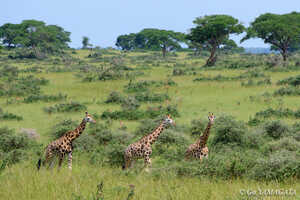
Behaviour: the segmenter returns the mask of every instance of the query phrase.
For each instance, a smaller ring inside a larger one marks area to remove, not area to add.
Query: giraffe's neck
[[[210,133],[211,125],[212,127],[212,123],[213,122],[209,121],[205,130],[202,136],[200,136],[200,138],[198,142],[201,147],[204,147],[206,144]]]
[[[146,140],[148,140],[148,141],[151,145],[157,140],[159,136],[165,128],[165,124],[163,121],[152,133],[146,136]]]
[[[68,132],[69,138],[71,141],[72,141],[79,137],[84,130],[86,126],[86,122],[84,119],[77,128],[69,133]]]

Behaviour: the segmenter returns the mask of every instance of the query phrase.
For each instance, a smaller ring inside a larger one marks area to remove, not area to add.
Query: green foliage
[[[1,129],[0,127],[0,163],[2,163],[2,168],[5,168],[5,166],[11,165],[21,161],[29,158],[29,154],[28,150],[38,146],[37,145],[36,142],[30,139],[24,134],[18,134],[12,129],[10,129],[6,127],[2,127]]]
[[[12,113],[7,112],[3,112],[3,111],[0,107],[0,121],[9,120],[15,120],[19,121],[24,119],[22,118],[24,117],[16,115]]]
[[[166,55],[167,51],[171,51],[173,50],[180,49],[181,47],[180,42],[184,42],[184,34],[182,33],[166,30],[155,29],[151,28],[153,29],[144,29],[138,33],[137,34],[121,35],[117,38],[116,46],[120,47],[123,50],[145,49],[156,50],[162,50],[163,56],[164,58]]]
[[[289,131],[289,129],[287,125],[280,121],[271,121],[264,124],[264,130],[266,131],[266,135],[274,139],[278,139],[282,137],[287,135]]]
[[[300,91],[298,87],[283,87],[279,88],[280,89],[274,91],[274,96],[298,96],[300,95]]]
[[[230,33],[231,34],[239,34],[243,32],[245,28],[239,21],[231,16],[225,15],[212,15],[208,16],[200,17],[193,20],[196,27],[191,29],[189,34],[187,35],[187,39],[194,43],[198,43],[203,45],[209,50],[211,54],[206,63],[207,66],[211,66],[215,64],[217,58],[215,54],[217,49],[220,45],[228,43]]]
[[[290,77],[279,81],[276,83],[279,85],[288,85],[293,86],[295,87],[300,85],[300,75],[294,77]]]
[[[0,38],[3,40],[2,43],[10,48],[15,47],[19,47],[19,46],[27,48],[30,50],[32,50],[29,57],[33,56],[39,58],[41,57],[41,53],[53,53],[61,50],[68,47],[68,42],[70,42],[70,33],[66,31],[62,28],[56,25],[45,25],[45,23],[41,21],[33,20],[24,20],[19,24],[13,24],[9,23],[5,24],[0,27]]]
[[[241,145],[243,142],[243,135],[247,132],[247,128],[243,122],[237,121],[231,116],[221,116],[217,118],[214,126],[215,132],[216,133],[212,140],[212,144],[214,145],[221,144],[234,144]]]
[[[83,111],[87,110],[87,107],[84,105],[77,102],[71,102],[69,103],[57,104],[53,106],[47,107],[44,108],[44,111],[50,114],[52,113],[61,112],[76,112]]]
[[[153,119],[161,115],[165,115],[170,114],[175,117],[176,117],[180,116],[176,106],[170,105],[166,107],[159,106],[149,107],[148,106],[147,110],[141,110],[137,109],[129,110],[128,109],[119,111],[104,111],[101,116],[101,118],[106,119],[112,119],[116,120],[120,119],[125,120],[136,120],[149,118]]]
[[[49,134],[53,139],[57,139],[64,135],[67,132],[75,129],[78,124],[76,122],[71,120],[72,119],[67,119],[65,120],[64,120],[56,124],[51,128],[51,132]]]
[[[252,170],[252,178],[259,180],[264,180],[268,181],[272,180],[283,181],[290,177],[299,178],[300,176],[300,163],[298,159],[296,154],[289,151],[283,150],[281,150],[270,155],[270,157],[266,158],[262,158],[258,159],[256,164]]]
[[[241,40],[243,41],[252,38],[259,38],[263,39],[265,43],[269,43],[274,47],[279,50],[282,55],[284,60],[286,60],[288,55],[288,51],[291,46],[295,43],[299,42],[300,26],[300,13],[293,12],[286,14],[279,15],[281,14],[273,14],[269,13],[263,14],[258,17],[252,22],[250,26],[247,30],[247,35]]]
[[[41,101],[46,102],[50,102],[57,101],[66,100],[67,96],[68,95],[64,95],[60,93],[57,95],[42,95],[38,94],[34,95],[35,94],[26,97],[23,101],[25,102],[23,103],[31,103]]]

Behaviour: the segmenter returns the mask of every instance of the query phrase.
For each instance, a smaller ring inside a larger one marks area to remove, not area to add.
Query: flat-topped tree
[[[292,12],[292,13],[280,15],[278,14],[273,14],[269,13],[263,14],[256,18],[247,29],[247,35],[240,41],[242,42],[251,38],[261,38],[264,42],[272,45],[272,49],[279,50],[282,56],[284,61],[286,61],[288,57],[288,53],[291,48],[296,44],[300,42],[300,13]]]
[[[217,49],[223,44],[224,46],[228,42],[230,34],[239,34],[243,32],[245,28],[239,21],[231,16],[225,15],[211,15],[207,16],[201,17],[196,18],[193,22],[197,27],[192,28],[186,38],[192,42],[201,44],[205,47],[210,51],[210,56],[206,62],[206,66],[213,66],[215,63],[217,58],[216,53]]]

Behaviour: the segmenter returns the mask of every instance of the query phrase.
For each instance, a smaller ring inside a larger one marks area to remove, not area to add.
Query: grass
[[[88,199],[95,193],[97,184],[104,180],[104,193],[105,199],[126,199],[129,192],[129,185],[133,183],[136,187],[134,199],[245,199],[249,198],[241,195],[239,190],[246,189],[255,190],[259,188],[268,189],[285,189],[293,188],[297,190],[297,196],[290,199],[300,199],[299,195],[300,191],[299,180],[288,180],[282,183],[272,182],[261,182],[237,179],[228,181],[216,179],[184,177],[179,177],[170,173],[161,173],[155,169],[155,159],[153,163],[153,171],[149,174],[141,172],[134,172],[126,173],[117,168],[89,165],[88,161],[75,161],[72,174],[64,166],[59,173],[55,170],[36,172],[35,167],[35,159],[20,163],[6,169],[0,175],[0,199],[74,199],[79,196]],[[273,97],[268,101],[259,100],[264,92],[272,93],[282,86],[274,84],[280,80],[290,77],[299,75],[300,71],[278,72],[263,72],[272,79],[272,85],[265,85],[249,87],[241,87],[241,80],[235,81],[206,81],[196,82],[192,80],[201,75],[214,77],[218,75],[229,76],[238,76],[247,70],[210,69],[202,70],[201,63],[205,62],[204,58],[187,59],[187,53],[179,53],[179,57],[173,58],[179,63],[186,63],[187,67],[197,62],[197,76],[177,76],[171,77],[177,84],[177,86],[152,88],[153,93],[167,93],[172,99],[161,103],[149,104],[142,104],[141,109],[154,105],[176,105],[181,116],[175,119],[177,125],[189,125],[193,119],[206,119],[208,112],[213,112],[217,117],[223,114],[231,115],[240,120],[246,121],[257,112],[271,108],[284,107],[294,110],[299,109],[300,105],[299,98],[294,96]],[[74,72],[44,72],[33,75],[40,78],[45,78],[50,81],[48,85],[40,87],[43,93],[49,95],[66,94],[68,102],[75,101],[87,106],[88,113],[96,113],[100,115],[104,110],[120,110],[120,105],[104,103],[111,91],[117,91],[125,95],[123,88],[130,80],[122,80],[87,82],[83,82],[81,78],[76,77]],[[34,128],[41,136],[38,142],[46,145],[50,140],[49,133],[53,126],[64,119],[71,119],[80,122],[84,116],[84,112],[59,113],[47,114],[43,108],[66,102],[67,101],[51,102],[40,102],[25,104],[15,96],[16,101],[12,104],[7,104],[7,97],[0,97],[0,107],[11,113],[17,114],[23,117],[23,121],[1,121],[1,125],[18,130],[22,128]],[[173,67],[165,67],[165,63],[145,71],[145,75],[137,77],[135,81],[145,80],[165,81],[172,75]],[[37,65],[46,68],[50,66],[48,62],[40,61],[9,61],[0,63],[0,67],[6,63],[24,69]],[[137,68],[143,64],[131,64],[129,58],[148,54],[143,52],[127,53],[126,63],[129,67]],[[86,50],[80,50],[72,56],[80,59],[85,62],[91,62],[87,57],[90,52]],[[138,121],[122,121],[133,134],[138,124]],[[121,122],[113,120],[113,129],[119,128]],[[297,119],[290,118],[284,120],[289,123],[293,123]],[[255,96],[258,100],[251,100],[248,96]],[[232,59],[238,59],[239,55],[234,55]],[[97,67],[98,63],[88,63]],[[111,56],[104,53],[104,57]]]
[[[59,172],[55,169],[47,171],[45,170],[38,172],[33,168],[32,163],[18,164],[8,169],[0,177],[2,181],[0,181],[0,195],[2,199],[32,199],[30,200],[39,199],[50,200],[55,199],[59,200],[70,199],[74,199],[79,196],[84,197],[81,199],[91,199],[92,195],[96,193],[96,187],[102,180],[104,184],[103,194],[105,199],[126,199],[130,191],[129,185],[135,185],[135,194],[133,199],[158,199],[171,199],[178,200],[187,199],[196,200],[201,199],[210,200],[222,200],[226,199],[230,200],[243,199],[247,197],[246,191],[256,191],[268,189],[288,189],[300,190],[299,182],[292,180],[288,180],[284,183],[271,182],[265,183],[239,179],[228,181],[213,179],[206,179],[177,177],[174,175],[157,173],[153,168],[153,172],[149,174],[144,172],[134,173],[126,173],[118,168],[107,168],[87,165],[75,162],[72,173],[66,167],[62,168]],[[285,199],[300,199],[299,193],[298,196],[293,196]],[[260,198],[267,197],[257,195],[256,197]],[[273,195],[270,199],[275,199]]]

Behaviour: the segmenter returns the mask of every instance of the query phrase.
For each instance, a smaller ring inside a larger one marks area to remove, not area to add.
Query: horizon
[[[124,2],[120,0],[116,0],[108,2],[99,2],[95,0],[90,0],[83,2],[78,2],[71,4],[67,1],[63,2],[56,0],[49,2],[40,2],[37,0],[28,0],[24,2],[13,1],[7,1],[2,4],[2,8],[14,8],[14,13],[9,9],[4,9],[0,14],[0,26],[6,23],[21,23],[22,20],[33,19],[43,21],[48,25],[51,24],[60,26],[65,30],[71,32],[71,41],[69,44],[71,48],[80,48],[82,45],[82,37],[87,36],[93,46],[100,46],[101,48],[112,47],[116,48],[115,43],[118,36],[123,34],[136,33],[145,28],[155,28],[169,30],[186,33],[189,29],[193,27],[193,20],[197,17],[214,14],[226,14],[235,17],[247,27],[253,20],[261,14],[269,12],[269,13],[282,14],[297,11],[296,7],[300,8],[300,1],[292,0],[287,0],[284,2],[276,2],[269,0],[262,1],[254,0],[250,2],[236,2],[232,0],[225,2],[218,0],[213,0],[205,4],[191,0],[183,2],[166,0],[163,3],[158,0],[153,0],[150,2],[141,2],[137,0],[132,0],[129,2]],[[268,48],[271,46],[266,44],[260,39],[251,39],[240,44],[239,41],[245,33],[238,36],[232,36],[239,46],[246,48]]]

